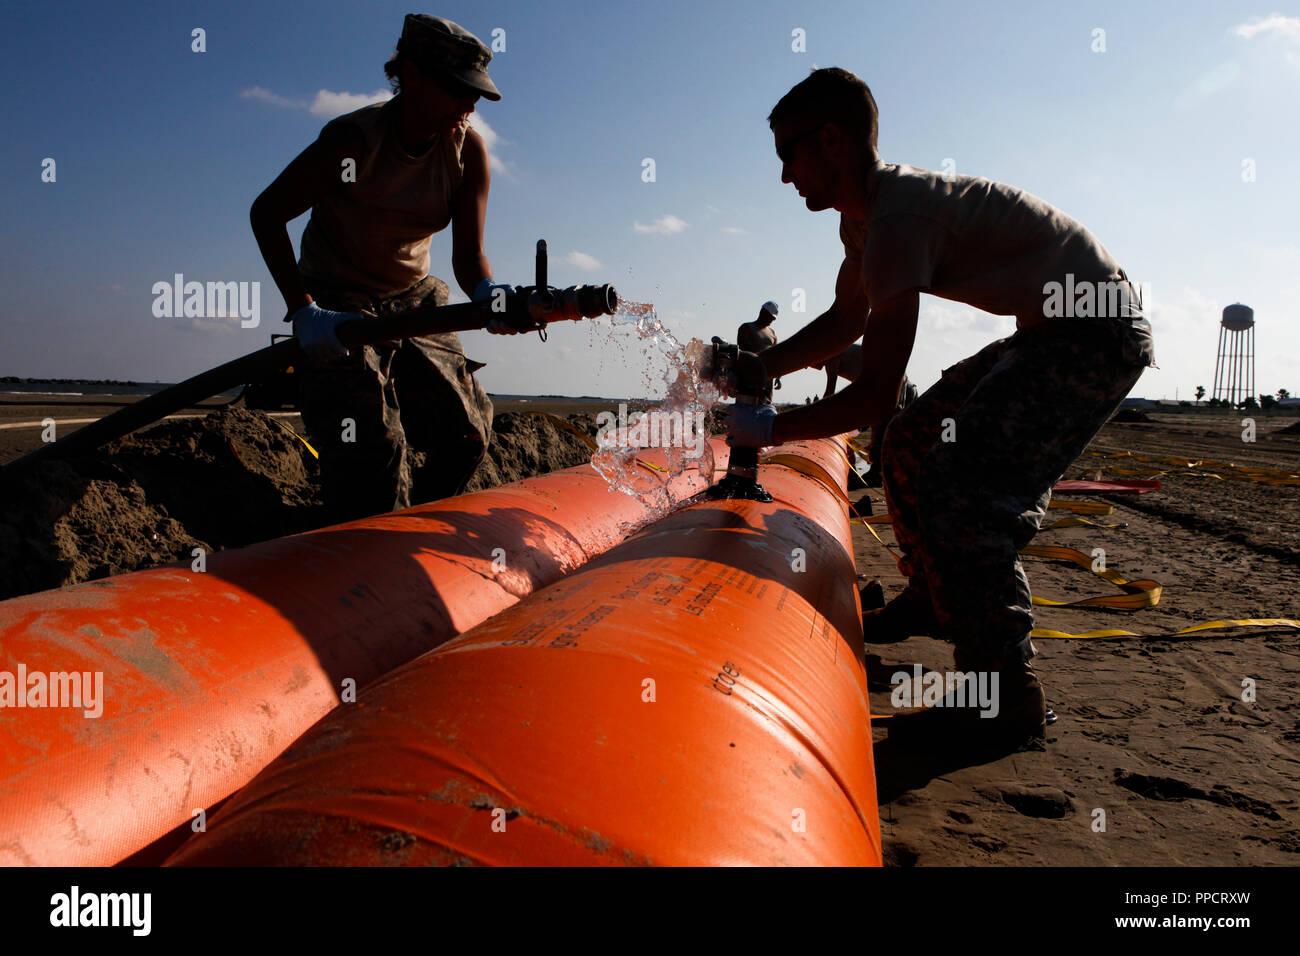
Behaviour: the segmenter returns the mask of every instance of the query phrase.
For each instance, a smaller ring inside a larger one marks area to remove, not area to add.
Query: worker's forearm
[[[832,307],[789,338],[762,353],[763,362],[769,376],[776,378],[804,368],[817,365],[836,355],[863,335],[863,329],[847,326]]]
[[[824,400],[777,415],[774,422],[773,443],[780,444],[795,440],[828,437],[859,429],[865,423],[883,420],[892,408],[886,389],[882,389],[870,382],[861,381]]]
[[[277,287],[286,302],[287,314],[291,315],[312,301],[306,290],[294,257],[292,244],[284,224],[258,216],[255,211],[251,218],[252,227],[259,249]]]
[[[480,250],[476,255],[453,255],[453,269],[457,282],[467,296],[472,298],[477,287],[483,278],[492,278],[492,269],[489,261],[484,252]]]

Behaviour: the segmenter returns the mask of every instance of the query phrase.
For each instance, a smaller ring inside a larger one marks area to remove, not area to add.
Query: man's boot
[[[1045,735],[1048,710],[1043,689],[1028,661],[1014,651],[1001,661],[991,662],[957,650],[954,655],[957,673],[965,675],[964,686],[956,687],[937,704],[917,712],[891,717],[888,722],[889,738],[893,743],[926,750],[973,750],[988,749],[1011,750]]]
[[[902,593],[893,598],[882,608],[864,612],[862,619],[864,642],[874,644],[896,643],[914,636],[935,636],[938,626],[928,592],[909,583]]]

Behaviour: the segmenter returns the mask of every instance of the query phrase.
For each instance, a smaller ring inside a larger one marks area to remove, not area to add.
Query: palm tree
[[[1290,397],[1290,394],[1288,390],[1284,388],[1282,388],[1277,391],[1277,397],[1280,402]]]
[[[1195,395],[1197,402],[1200,402],[1204,397],[1206,390],[1203,385],[1197,385]]]

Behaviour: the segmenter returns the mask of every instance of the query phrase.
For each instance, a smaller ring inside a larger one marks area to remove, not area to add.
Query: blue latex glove
[[[510,294],[512,290],[508,284],[501,284],[495,283],[489,278],[483,278],[476,288],[472,301],[476,303],[494,304],[499,301],[504,308],[505,296]],[[489,319],[486,327],[490,334],[517,334],[519,330],[510,325],[502,316],[496,315]]]
[[[777,413],[772,404],[756,405],[736,404],[730,409],[726,441],[729,446],[763,447],[772,445],[774,424]]]
[[[322,309],[314,301],[293,314],[292,319],[294,333],[307,357],[315,362],[322,363],[344,357],[351,353],[337,338],[335,328],[342,320],[362,318],[361,314],[340,312]]]

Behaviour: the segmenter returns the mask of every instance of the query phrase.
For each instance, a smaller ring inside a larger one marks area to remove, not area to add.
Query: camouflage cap
[[[496,101],[501,99],[501,94],[487,73],[487,67],[492,57],[490,50],[475,36],[450,20],[425,14],[408,14],[405,18],[402,34],[397,45],[398,51],[431,71],[469,88],[487,99]]]

